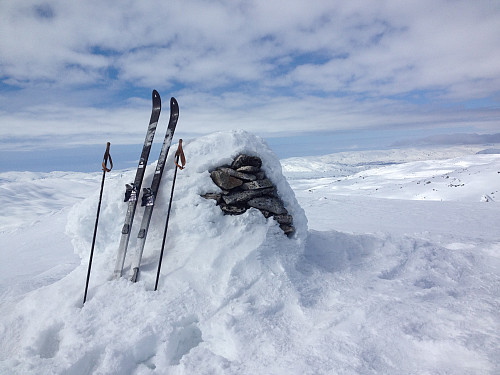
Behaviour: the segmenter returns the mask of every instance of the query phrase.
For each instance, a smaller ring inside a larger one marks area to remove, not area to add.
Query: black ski
[[[128,203],[127,211],[124,224],[122,229],[122,233],[118,250],[118,254],[114,271],[114,277],[118,278],[121,276],[126,254],[130,236],[131,228],[137,204],[138,195],[139,195],[143,180],[147,163],[161,110],[161,99],[159,93],[155,90],[152,91],[152,111],[148,128],[134,181],[132,184],[127,184],[124,201]]]
[[[153,178],[152,183],[150,188],[145,188],[143,192],[142,202],[142,206],[146,206],[138,236],[137,250],[133,259],[130,272],[130,278],[133,282],[137,281],[138,274],[148,230],[154,206],[154,204],[159,188],[166,160],[177,122],[179,114],[179,108],[176,99],[172,97],[170,101],[170,118],[167,130],[160,154]]]

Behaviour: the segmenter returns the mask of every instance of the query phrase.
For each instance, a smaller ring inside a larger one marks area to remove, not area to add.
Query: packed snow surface
[[[173,172],[173,156],[171,151],[146,242],[139,282],[134,285],[125,278],[111,279],[126,206],[123,202],[124,184],[132,181],[136,170],[107,173],[87,303],[82,302],[102,173],[0,173],[0,198],[3,209],[0,215],[0,374],[500,374],[500,204],[500,154],[477,154],[469,148],[432,151],[425,156],[420,150],[381,151],[367,155],[349,154],[279,160],[262,139],[237,130],[185,141],[186,169],[178,172],[159,289],[153,290]],[[218,190],[209,177],[209,170],[229,162],[241,152],[262,157],[263,168],[294,218],[295,236],[287,238],[273,219],[266,219],[254,208],[239,216],[224,216],[214,202],[199,195]],[[124,275],[128,273],[143,209],[137,208]],[[143,186],[149,186],[155,164],[148,166]]]

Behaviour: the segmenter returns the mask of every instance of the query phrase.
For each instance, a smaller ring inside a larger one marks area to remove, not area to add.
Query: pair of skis
[[[122,276],[123,268],[127,251],[132,225],[149,155],[153,141],[161,110],[161,98],[157,91],[153,89],[152,98],[153,103],[151,117],[134,181],[131,185],[127,183],[124,202],[128,202],[128,206],[122,231],[114,273],[114,278],[118,278]],[[142,206],[146,206],[139,231],[138,238],[137,248],[132,260],[130,271],[130,280],[134,282],[137,281],[140,264],[157,193],[159,188],[166,160],[176,126],[179,114],[179,108],[176,99],[172,97],[170,101],[170,117],[166,133],[154,174],[150,188],[145,188],[143,192],[142,201]]]

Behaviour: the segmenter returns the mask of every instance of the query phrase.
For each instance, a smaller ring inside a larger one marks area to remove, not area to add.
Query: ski
[[[143,147],[135,177],[134,182],[126,185],[124,202],[128,202],[128,206],[122,231],[114,273],[114,278],[121,277],[129,241],[132,223],[136,209],[138,196],[141,188],[147,163],[160,114],[161,110],[161,99],[159,93],[155,90],[152,91],[152,111]]]
[[[130,279],[133,283],[137,281],[138,274],[148,230],[154,206],[155,201],[159,188],[166,160],[177,122],[179,114],[179,108],[176,99],[172,97],[170,103],[170,117],[167,130],[150,188],[145,188],[144,187],[141,206],[145,206],[144,214],[138,236],[137,250],[133,259],[130,271]]]

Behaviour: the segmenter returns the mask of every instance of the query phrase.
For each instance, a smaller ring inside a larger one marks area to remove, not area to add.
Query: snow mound
[[[222,256],[224,251],[237,254],[237,257],[262,245],[284,242],[296,246],[302,246],[307,235],[307,221],[304,211],[299,205],[291,188],[283,175],[279,159],[262,139],[244,131],[235,131],[214,134],[184,142],[184,150],[188,163],[184,170],[178,171],[169,225],[167,252],[179,255],[178,264],[187,262],[197,268],[197,259],[202,259],[202,263],[207,261],[204,256],[216,258]],[[210,171],[221,165],[230,164],[235,157],[242,153],[258,156],[262,159],[262,169],[277,188],[277,192],[289,213],[293,216],[296,232],[290,241],[280,233],[278,223],[271,218],[267,219],[255,208],[238,217],[225,216],[213,200],[204,199],[201,195],[218,190],[210,177]],[[104,263],[109,267],[115,266],[111,260],[115,257],[127,204],[123,203],[124,184],[133,181],[135,170],[123,174],[121,178],[112,180],[105,188],[99,226],[98,250],[111,259]],[[171,189],[174,169],[174,151],[178,145],[172,145],[157,198],[144,252],[144,264],[146,269],[153,264],[160,248]],[[87,258],[95,219],[95,196],[74,207],[66,230],[73,238],[75,250],[83,259]],[[134,252],[137,233],[144,209],[138,204],[130,239],[129,254]],[[143,187],[148,187],[153,176],[155,163],[147,168]]]

